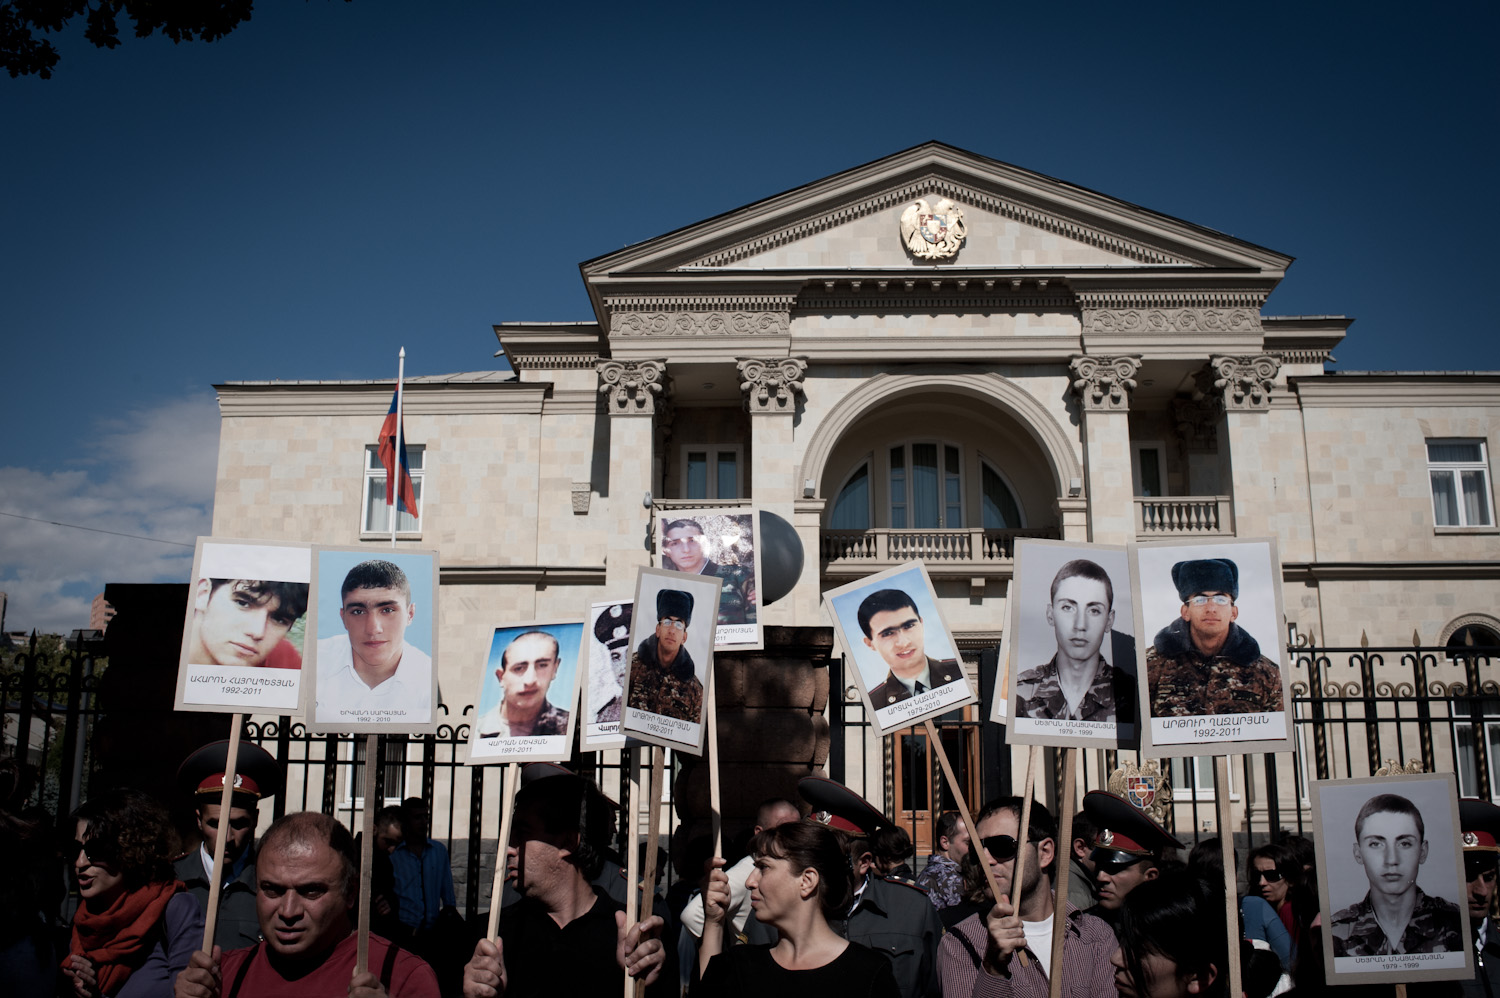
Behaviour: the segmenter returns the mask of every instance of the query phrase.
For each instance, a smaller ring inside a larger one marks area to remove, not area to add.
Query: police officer
[[[1463,983],[1464,995],[1494,998],[1500,995],[1500,931],[1491,916],[1496,890],[1497,870],[1500,866],[1500,807],[1483,800],[1465,798],[1459,800],[1459,815],[1467,885],[1467,899],[1476,955],[1474,978]]]
[[[1088,912],[1117,927],[1125,897],[1140,884],[1156,878],[1170,850],[1185,848],[1146,813],[1120,797],[1102,790],[1092,790],[1083,796],[1083,809],[1096,830],[1091,858],[1095,868],[1098,901]]]
[[[902,590],[884,589],[870,594],[861,603],[856,613],[866,645],[878,653],[889,668],[888,678],[870,691],[871,703],[879,709],[963,678],[962,666],[954,659],[937,660],[926,654],[923,622],[912,598]]]
[[[190,755],[181,765],[176,778],[181,791],[194,800],[196,822],[203,839],[199,847],[173,860],[174,871],[206,912],[211,885],[210,874],[217,835],[227,835],[214,941],[226,951],[256,944],[261,938],[255,900],[257,888],[253,839],[258,820],[258,803],[282,791],[282,775],[275,758],[257,745],[243,741],[238,746],[229,814],[220,813],[228,756],[228,740],[207,744]]]
[[[799,781],[799,792],[815,812],[813,820],[823,820],[847,844],[855,897],[847,917],[832,926],[849,940],[883,953],[892,960],[894,974],[905,998],[937,993],[936,952],[944,928],[927,893],[910,882],[882,877],[876,871],[868,837],[879,829],[891,827],[895,824],[847,787],[823,777],[807,777]]]

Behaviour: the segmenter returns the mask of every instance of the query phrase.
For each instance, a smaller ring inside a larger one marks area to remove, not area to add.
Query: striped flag
[[[401,389],[399,384],[393,396],[390,408],[380,431],[378,457],[386,472],[386,501],[388,506],[395,504],[398,511],[408,512],[415,520],[418,516],[417,505],[413,483],[410,473],[403,422],[400,411]],[[397,463],[398,435],[399,439],[399,490],[398,485]]]

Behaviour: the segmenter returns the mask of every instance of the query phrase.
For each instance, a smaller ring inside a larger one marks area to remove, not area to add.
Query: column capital
[[[1134,377],[1142,363],[1139,355],[1107,356],[1080,355],[1071,358],[1069,366],[1075,377],[1072,388],[1084,411],[1128,411],[1130,396],[1137,384]]]
[[[1272,389],[1281,364],[1275,357],[1265,354],[1256,356],[1211,356],[1207,370],[1200,375],[1201,389],[1224,411],[1267,411],[1270,407]]]
[[[798,396],[804,395],[803,380],[807,365],[806,359],[793,357],[767,359],[745,358],[737,359],[737,366],[741,379],[741,390],[745,393],[747,410],[753,414],[781,414],[792,415],[795,411]]]
[[[658,397],[662,395],[666,385],[665,362],[658,360],[623,361],[610,359],[598,362],[599,391],[606,396],[606,407],[611,415],[655,415]]]

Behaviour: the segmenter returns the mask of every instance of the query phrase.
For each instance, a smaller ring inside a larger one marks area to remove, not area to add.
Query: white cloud
[[[99,426],[99,435],[86,446],[91,458],[81,470],[51,471],[14,467],[0,468],[0,511],[36,519],[0,516],[0,589],[9,595],[5,628],[61,632],[88,626],[90,599],[110,582],[188,582],[194,537],[209,533],[217,459],[219,416],[212,394],[204,393],[131,412]]]

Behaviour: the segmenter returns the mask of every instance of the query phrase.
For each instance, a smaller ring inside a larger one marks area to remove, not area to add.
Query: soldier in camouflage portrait
[[[692,593],[683,590],[661,589],[656,594],[655,605],[657,622],[654,632],[640,643],[631,659],[627,703],[630,708],[694,723],[701,723],[703,695],[703,685],[696,675],[695,664],[686,646],[695,603]]]
[[[1181,602],[1179,617],[1157,633],[1147,654],[1146,667],[1152,717],[1275,712],[1283,711],[1283,683],[1279,665],[1262,654],[1258,640],[1235,622],[1239,614],[1239,567],[1229,558],[1206,558],[1176,562],[1171,569],[1171,579]]]
[[[679,518],[666,524],[663,531],[663,550],[662,567],[669,570],[720,577],[722,584],[717,624],[735,624],[754,623],[757,617],[754,570],[735,564],[714,562],[710,557],[710,541],[697,519]],[[722,547],[723,538],[718,540]]]
[[[1114,722],[1134,721],[1136,688],[1133,674],[1112,666],[1100,652],[1115,625],[1114,586],[1107,572],[1093,560],[1079,558],[1064,563],[1052,580],[1044,617],[1055,633],[1056,651],[1050,660],[1021,674],[1016,681],[1017,715],[1030,718]]]
[[[480,717],[477,723],[478,737],[482,739],[567,734],[570,711],[557,706],[548,699],[548,691],[557,675],[561,654],[560,643],[555,636],[543,630],[529,630],[515,637],[504,649],[495,675],[501,690],[501,701]]]
[[[1375,956],[1393,954],[1461,952],[1467,943],[1457,903],[1426,893],[1416,884],[1420,866],[1427,862],[1430,846],[1421,809],[1405,796],[1385,792],[1368,799],[1355,818],[1353,856],[1368,881],[1368,890],[1362,900],[1335,912],[1327,925],[1335,957]]]

